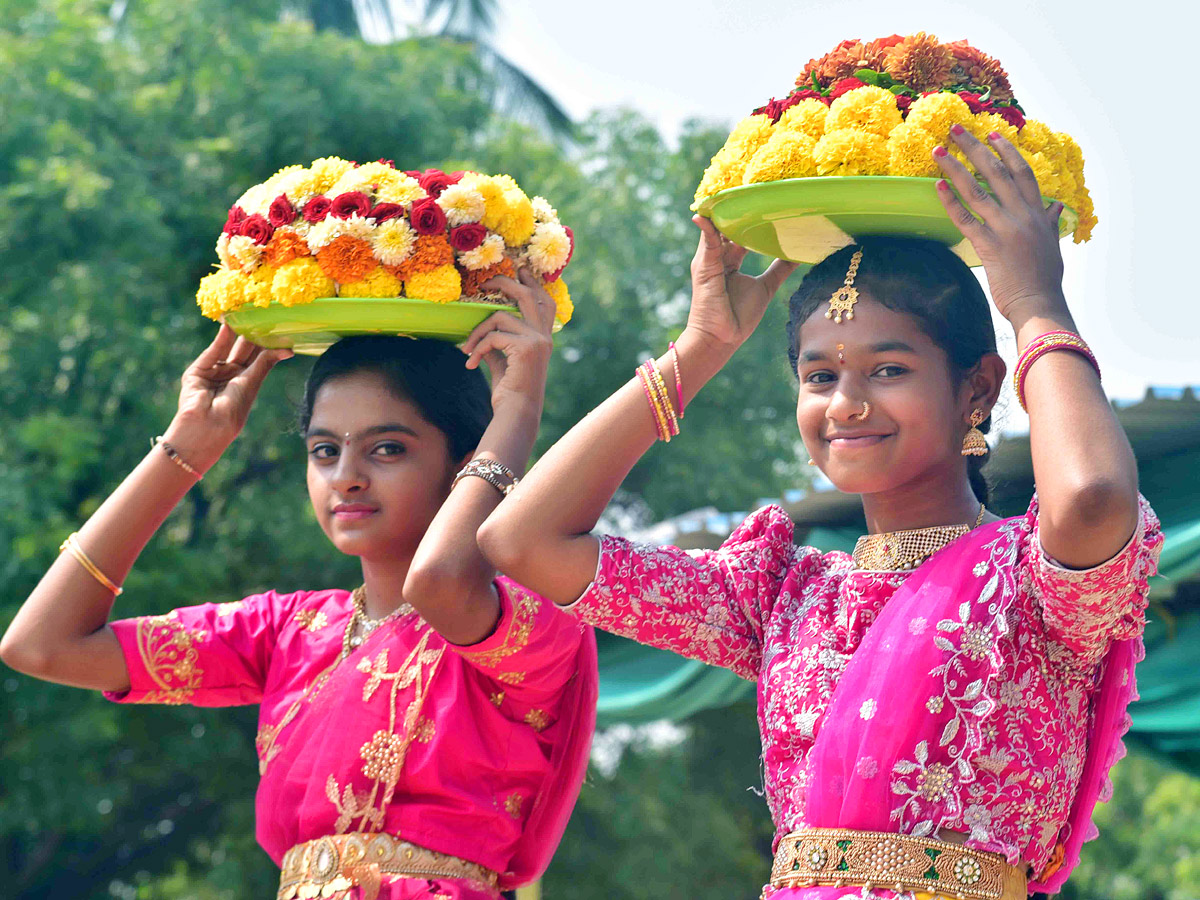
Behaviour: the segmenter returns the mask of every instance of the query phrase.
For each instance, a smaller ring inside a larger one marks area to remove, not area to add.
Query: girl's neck
[[[383,559],[361,559],[363,581],[366,587],[366,611],[369,618],[376,619],[389,615],[404,603],[403,588],[412,559],[411,553]]]
[[[861,495],[869,534],[873,534],[947,525],[965,524],[974,525],[979,513],[980,501],[976,498],[964,473],[958,470],[952,472],[927,472],[921,479],[885,492]]]

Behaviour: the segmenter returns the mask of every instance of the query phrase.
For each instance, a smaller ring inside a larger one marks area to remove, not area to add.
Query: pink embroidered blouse
[[[686,551],[604,536],[595,581],[569,611],[595,626],[722,667],[757,683],[766,795],[778,837],[801,827],[843,827],[934,836],[941,827],[969,835],[968,846],[1004,854],[1012,864],[1029,864],[1053,890],[1067,875],[1045,871],[1058,844],[1068,845],[1066,871],[1077,861],[1077,851],[1090,815],[1128,722],[1123,708],[1133,690],[1126,671],[1118,672],[1104,721],[1120,716],[1107,735],[1094,734],[1103,665],[1110,648],[1141,643],[1148,578],[1154,571],[1162,539],[1157,519],[1143,500],[1137,533],[1114,559],[1087,571],[1066,570],[1040,550],[1036,497],[1026,515],[977,528],[911,573],[857,570],[849,554],[793,546],[793,522],[774,505],[755,512],[717,551]],[[841,897],[844,891],[831,888],[767,890],[767,897]],[[923,572],[941,557],[957,574],[940,582]],[[1084,776],[1089,753],[1104,755],[1095,775]],[[881,623],[863,657],[854,658],[877,618]]]
[[[448,643],[413,611],[389,620],[341,661],[342,637],[353,607],[347,590],[258,594],[236,602],[180,608],[166,614],[111,623],[124,651],[132,685],[127,692],[105,695],[119,702],[261,706],[256,744],[261,780],[256,802],[257,840],[278,865],[291,846],[325,836],[354,832],[379,832],[501,872],[503,885],[523,882],[540,874],[558,842],[582,781],[594,722],[596,686],[595,642],[590,629],[508,579],[496,580],[503,614],[492,636],[465,649]],[[414,896],[492,897],[458,882],[385,878],[382,899]]]

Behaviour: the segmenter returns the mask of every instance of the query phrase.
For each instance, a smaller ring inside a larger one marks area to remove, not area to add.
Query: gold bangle
[[[652,367],[648,362],[639,367],[638,372],[646,392],[661,440],[668,443],[672,436],[666,413],[662,408],[660,399],[655,388],[652,377],[649,371]]]
[[[77,538],[77,532],[70,534],[60,546],[60,553],[65,550],[69,552],[93,578],[112,593],[114,597],[118,596],[123,592],[123,588],[117,585],[105,575],[87,555],[79,544]]]
[[[677,414],[669,398],[665,382],[655,361],[651,360],[648,367],[654,389],[661,405],[667,415],[669,425],[672,436],[678,435],[679,431]]]
[[[186,462],[172,445],[165,441],[164,436],[160,435],[152,439],[152,445],[155,447],[160,447],[171,461],[180,467],[185,471],[198,479],[202,479],[203,474]]]
[[[465,477],[474,476],[482,479],[496,488],[503,496],[507,496],[519,483],[519,478],[513,470],[499,461],[487,459],[475,459],[470,461],[458,472],[451,485],[451,491]]]

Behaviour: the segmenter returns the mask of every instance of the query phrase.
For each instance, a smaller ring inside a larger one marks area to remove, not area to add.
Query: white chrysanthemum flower
[[[344,228],[343,233],[355,238],[369,242],[372,238],[374,231],[373,220],[355,214],[343,220]]]
[[[238,269],[237,263],[230,252],[229,245],[230,237],[226,233],[222,232],[218,238],[216,245],[216,252],[223,266],[228,269]]]
[[[525,258],[536,273],[543,274],[557,271],[566,263],[570,253],[570,239],[562,225],[549,222],[543,222],[535,227],[534,232],[529,241]]]
[[[459,253],[458,260],[464,267],[470,270],[477,270],[484,269],[497,264],[504,258],[505,243],[503,238],[497,234],[489,234],[482,243],[473,250]]]
[[[249,215],[257,214],[265,216],[269,209],[270,204],[276,195],[270,193],[266,183],[253,186],[240,197],[235,205],[240,207]]]
[[[428,196],[426,191],[420,185],[417,180],[401,172],[394,172],[391,178],[381,183],[376,194],[377,201],[401,204],[410,209],[412,203]]]
[[[538,223],[547,222],[557,224],[560,222],[556,208],[555,210],[546,199],[540,196],[536,196],[531,201],[533,208],[535,219]]]
[[[416,235],[407,219],[400,217],[386,221],[375,228],[371,240],[374,255],[383,265],[399,265],[409,258],[415,246]]]
[[[302,167],[293,167],[293,171],[288,171],[274,186],[275,195],[285,194],[296,209],[300,209],[313,197],[317,195],[316,184],[316,177],[309,169]]]
[[[482,193],[472,187],[458,183],[446,188],[436,201],[445,213],[449,227],[455,227],[465,224],[479,222],[485,214],[486,206]]]
[[[328,215],[325,219],[312,225],[306,237],[310,252],[315,254],[335,239],[345,233],[345,225],[347,220],[338,219]]]
[[[377,185],[381,187],[385,184],[394,180],[395,174],[403,174],[384,164],[375,162],[365,164],[347,171],[332,185],[328,192],[329,196],[336,197],[338,194],[357,191],[370,195],[374,194]]]
[[[276,197],[281,191],[280,185],[289,178],[294,178],[297,173],[303,172],[307,172],[307,168],[300,165],[291,165],[280,169],[263,183],[263,188],[271,192]]]
[[[227,246],[229,255],[234,264],[231,268],[235,268],[247,273],[252,272],[259,264],[263,250],[262,246],[256,243],[248,236],[238,235],[229,238]]]

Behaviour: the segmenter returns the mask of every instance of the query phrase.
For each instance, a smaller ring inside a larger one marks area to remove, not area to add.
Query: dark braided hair
[[[913,316],[924,333],[947,354],[954,378],[963,379],[986,354],[998,352],[989,304],[980,284],[963,261],[942,244],[927,240],[887,237],[870,237],[836,252],[811,269],[790,299],[787,329],[789,360],[795,373],[798,363],[798,338],[801,325],[826,302],[844,280],[854,251],[862,249],[863,255],[854,284],[873,299],[892,310]],[[986,504],[990,490],[982,471],[989,455],[968,457],[968,474],[973,492],[979,501]],[[986,434],[991,428],[991,415],[978,428]]]

